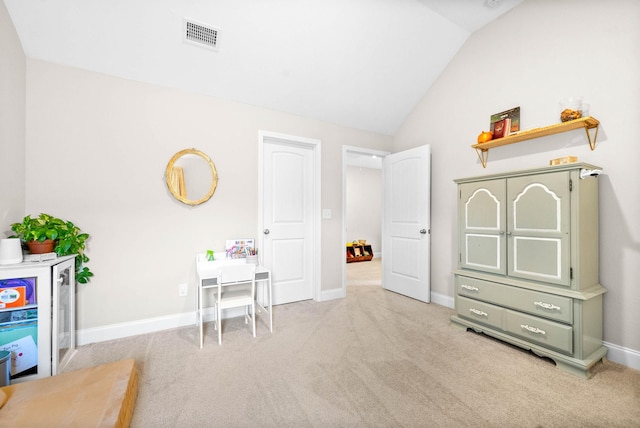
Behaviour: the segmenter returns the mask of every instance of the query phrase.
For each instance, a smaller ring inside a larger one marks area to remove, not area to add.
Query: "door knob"
[[[270,230],[268,229],[264,229],[263,233],[266,235],[268,235],[270,232]]]
[[[421,229],[420,232],[422,234],[426,234],[427,232],[427,230],[425,229]]]

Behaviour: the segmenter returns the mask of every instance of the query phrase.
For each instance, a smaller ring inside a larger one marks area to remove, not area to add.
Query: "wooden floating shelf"
[[[470,147],[475,149],[482,164],[486,169],[489,149],[542,137],[570,131],[577,129],[585,129],[591,150],[595,149],[596,142],[598,131],[599,121],[593,117],[589,116],[583,118],[552,125],[545,127],[532,129],[518,132],[505,137],[483,143],[475,144]],[[589,130],[595,128],[595,132],[592,140]]]

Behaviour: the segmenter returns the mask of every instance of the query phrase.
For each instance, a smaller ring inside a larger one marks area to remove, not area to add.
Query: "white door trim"
[[[303,146],[310,148],[313,154],[314,172],[313,170],[314,189],[312,199],[314,216],[313,217],[313,237],[314,245],[313,278],[314,300],[318,301],[321,300],[321,232],[321,141],[319,140],[260,130],[259,135],[258,190],[258,218],[257,241],[260,248],[264,248],[264,241],[263,206],[264,202],[262,190],[263,188],[263,176],[264,168],[263,161],[265,140],[274,141],[284,144]]]
[[[343,146],[342,197],[342,238],[340,244],[340,248],[337,249],[338,253],[343,255],[341,256],[342,272],[342,278],[341,297],[346,297],[346,275],[345,248],[347,237],[346,199],[347,179],[348,154],[353,153],[376,156],[383,158],[391,153],[389,152],[363,148],[354,146],[344,145]],[[383,207],[382,218],[384,218],[384,209]],[[380,226],[382,230],[382,222]],[[379,191],[382,192],[382,187]]]

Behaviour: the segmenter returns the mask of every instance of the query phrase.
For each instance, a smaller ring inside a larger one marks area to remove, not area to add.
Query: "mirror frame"
[[[194,148],[189,149],[185,149],[178,152],[172,157],[167,165],[165,173],[165,178],[166,184],[170,192],[178,201],[191,206],[195,206],[203,203],[209,200],[215,192],[218,181],[218,176],[216,168],[212,160],[203,152]],[[190,154],[198,156],[205,160],[209,164],[212,174],[212,181],[211,186],[207,194],[202,198],[197,200],[193,200],[183,197],[172,185],[172,172],[175,166],[175,164],[182,156]]]

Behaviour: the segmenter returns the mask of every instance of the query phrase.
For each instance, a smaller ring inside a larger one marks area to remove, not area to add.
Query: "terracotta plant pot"
[[[31,241],[27,242],[27,245],[31,254],[41,254],[53,252],[55,244],[54,240],[47,239],[47,240],[41,242],[39,241]]]

